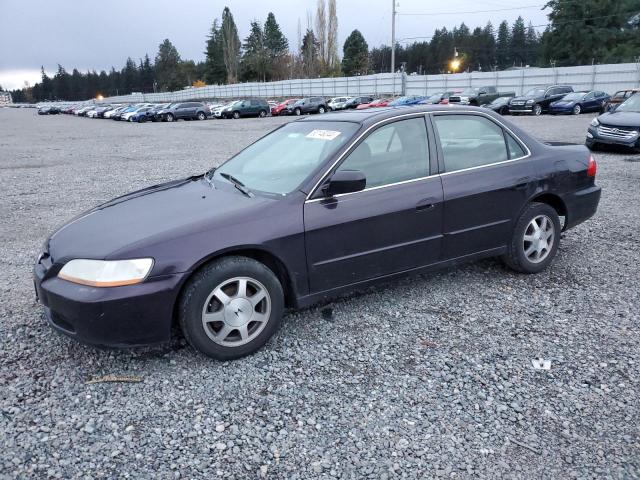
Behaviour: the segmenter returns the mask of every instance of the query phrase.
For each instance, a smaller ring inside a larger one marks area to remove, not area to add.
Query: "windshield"
[[[583,98],[586,94],[587,93],[581,92],[574,92],[566,95],[561,99],[564,100],[579,100]]]
[[[543,96],[545,93],[545,89],[531,89],[524,95],[534,97]]]
[[[254,143],[215,170],[214,178],[224,181],[224,174],[233,176],[251,190],[284,195],[293,191],[319,166],[340,147],[346,143],[359,128],[359,124],[348,122],[305,121],[289,123]]]
[[[620,111],[640,113],[640,94],[635,94],[623,103],[615,110],[616,112]]]

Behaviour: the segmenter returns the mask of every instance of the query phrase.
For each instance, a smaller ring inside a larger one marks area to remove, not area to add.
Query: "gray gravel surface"
[[[151,349],[108,351],[82,346],[51,331],[34,296],[30,270],[45,236],[68,218],[111,197],[155,183],[204,171],[285,120],[278,119],[135,124],[61,116],[38,117],[33,110],[0,110],[0,478],[435,478],[631,478],[640,476],[639,336],[640,156],[627,153],[598,153],[598,183],[604,188],[600,209],[592,220],[566,233],[551,269],[534,276],[514,274],[496,260],[488,260],[375,288],[331,304],[332,315],[322,306],[287,315],[281,331],[259,352],[249,358],[221,364],[195,353],[178,334],[170,345]],[[515,118],[516,122],[543,139],[582,142],[591,114],[577,117]],[[142,382],[85,384],[88,379],[109,374],[139,376]],[[550,371],[534,370],[531,360],[539,356],[551,361]]]

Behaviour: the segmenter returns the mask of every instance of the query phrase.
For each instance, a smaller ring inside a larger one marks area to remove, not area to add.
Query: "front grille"
[[[523,101],[514,101],[510,102],[510,105],[517,106],[521,106],[525,105],[525,102]]]
[[[626,140],[630,140],[637,136],[637,129],[630,127],[613,127],[604,125],[600,125],[597,129],[599,135],[606,137],[621,139]]]

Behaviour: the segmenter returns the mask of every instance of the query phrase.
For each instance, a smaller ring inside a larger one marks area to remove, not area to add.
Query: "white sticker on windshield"
[[[325,130],[314,130],[305,136],[308,138],[327,140],[332,140],[339,136],[341,132],[337,131]]]

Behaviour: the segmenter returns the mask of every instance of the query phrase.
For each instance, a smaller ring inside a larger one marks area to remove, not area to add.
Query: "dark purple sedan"
[[[471,107],[421,106],[334,113],[303,119],[283,125],[208,173],[155,186],[114,199],[70,221],[47,240],[35,266],[35,286],[51,327],[83,342],[107,346],[128,346],[168,341],[173,323],[179,324],[187,340],[201,352],[218,359],[236,358],[258,350],[277,331],[285,307],[300,308],[345,292],[404,275],[424,272],[479,258],[499,256],[516,272],[537,273],[549,265],[557,252],[561,232],[584,221],[596,213],[601,189],[595,185],[596,165],[585,146],[542,144],[508,121],[487,110]]]

